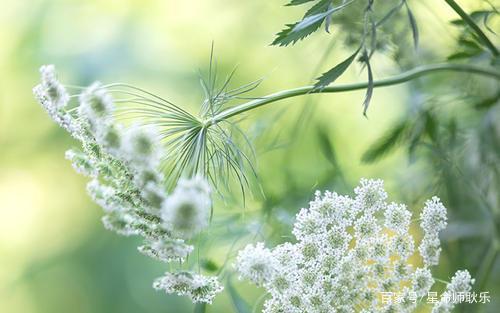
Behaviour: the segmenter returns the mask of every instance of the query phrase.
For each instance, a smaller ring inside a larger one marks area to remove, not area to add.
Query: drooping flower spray
[[[211,208],[211,190],[204,178],[199,176],[181,179],[171,194],[167,194],[165,178],[160,168],[162,159],[167,158],[161,142],[161,130],[151,125],[136,124],[126,127],[118,123],[115,117],[115,100],[107,86],[97,82],[84,89],[79,95],[70,95],[65,87],[57,79],[54,66],[48,65],[41,68],[41,83],[34,88],[35,96],[52,118],[75,138],[81,142],[81,149],[71,149],[66,152],[66,158],[70,160],[77,171],[91,178],[87,190],[92,199],[104,209],[105,214],[102,220],[106,228],[123,235],[138,235],[144,238],[144,244],[138,248],[141,253],[166,263],[172,262],[183,263],[194,248],[188,241],[207,227]],[[216,277],[208,277],[192,271],[180,268],[167,273],[153,283],[154,288],[170,293],[189,296],[193,302],[211,303],[215,295],[223,289]]]

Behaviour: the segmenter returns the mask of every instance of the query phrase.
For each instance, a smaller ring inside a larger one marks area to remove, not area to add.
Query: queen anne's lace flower
[[[414,242],[412,237],[405,234],[397,234],[396,236],[392,238],[391,244],[392,252],[391,254],[396,256],[400,259],[404,261],[406,261],[414,252]]]
[[[124,147],[124,157],[127,158],[137,166],[158,166],[161,159],[160,152],[158,148],[160,145],[158,138],[158,132],[154,127],[150,126],[133,125],[125,132]]]
[[[446,289],[439,302],[432,308],[432,313],[449,313],[456,306],[457,302],[456,303],[457,298],[456,295],[460,293],[466,293],[471,291],[471,286],[474,284],[475,280],[471,278],[471,276],[467,270],[461,270],[456,272],[450,283],[448,283]]]
[[[440,251],[438,234],[446,220],[446,211],[437,198],[428,201],[422,214],[423,242],[419,247],[425,266],[415,269],[407,262],[414,252],[414,241],[409,231],[411,214],[404,205],[385,202],[387,197],[380,180],[363,180],[355,190],[356,195],[354,199],[330,192],[318,193],[308,208],[300,209],[293,230],[298,242],[281,244],[271,250],[264,248],[263,244],[249,245],[239,253],[236,264],[240,277],[249,279],[258,285],[263,285],[271,297],[264,304],[263,313],[275,313],[372,312],[413,312],[418,303],[412,300],[426,295],[435,282],[428,266],[437,263]],[[473,282],[467,272],[458,271],[448,286],[449,291],[469,290]],[[399,295],[397,302],[384,303],[381,296],[384,291]],[[435,217],[438,221],[428,221],[429,216]],[[445,305],[439,302],[435,309]]]
[[[435,236],[424,236],[421,242],[419,247],[419,251],[423,259],[425,265],[428,266],[437,265],[439,262],[439,258],[441,250],[439,237]]]
[[[200,302],[211,303],[216,294],[222,291],[223,288],[215,277],[208,277],[190,272],[168,273],[168,271],[165,275],[155,280],[153,287],[158,290],[163,290],[167,293],[171,294],[173,293],[182,296],[189,296],[193,302]]]
[[[141,191],[141,195],[147,200],[150,205],[150,209],[147,212],[155,215],[159,215],[161,209],[166,200],[166,195],[163,186],[158,185],[153,182],[150,182],[145,185]]]
[[[441,250],[439,238],[439,232],[445,228],[447,224],[447,220],[446,209],[437,197],[434,197],[426,202],[425,206],[420,216],[421,221],[420,225],[424,231],[424,236],[419,247],[419,251],[424,261],[427,266],[438,264]]]
[[[71,149],[66,151],[65,156],[71,162],[73,167],[77,172],[86,176],[93,177],[97,174],[95,166],[92,162],[87,156],[87,155],[79,151]]]
[[[411,218],[411,212],[407,210],[406,205],[401,204],[390,203],[384,213],[385,221],[385,227],[394,231],[401,234],[405,234],[408,232]]]
[[[421,220],[421,226],[424,230],[427,236],[437,236],[439,232],[445,228],[447,224],[447,218],[446,209],[441,202],[438,197],[434,197],[426,202],[425,206],[420,216]]]
[[[186,245],[184,241],[180,239],[166,239],[162,240],[160,239],[148,243],[137,248],[142,253],[146,255],[164,262],[179,261],[183,262],[188,255],[193,251],[194,247],[190,245]]]
[[[97,179],[92,179],[87,185],[87,192],[97,204],[107,212],[110,212],[126,210],[127,203],[121,199],[114,188],[110,186],[101,184]]]
[[[52,119],[76,138],[79,138],[80,127],[74,116],[73,116],[68,112],[64,110],[67,106],[70,98],[65,88],[58,80],[56,76],[54,65],[45,65],[40,68],[41,78],[41,83],[34,87],[33,90],[34,96],[51,117]]]
[[[273,280],[277,265],[277,261],[274,259],[270,250],[264,247],[263,243],[257,243],[255,246],[251,245],[246,246],[243,250],[239,251],[237,258],[238,271],[240,274],[240,279],[248,279],[258,285],[262,285],[262,284]]]
[[[471,290],[471,285],[474,284],[475,280],[471,278],[471,277],[470,273],[466,270],[461,270],[456,272],[451,281],[447,286],[447,291],[450,292],[456,292],[454,293],[463,292],[467,292]]]
[[[434,283],[434,278],[433,280],[432,274],[428,268],[417,268],[414,273],[412,279],[413,289],[416,293],[418,297],[422,297],[426,295]]]
[[[206,179],[199,175],[197,175],[189,179],[180,179],[177,184],[177,189],[179,190],[183,190],[201,194],[209,196],[211,192],[211,189]]]
[[[356,200],[358,206],[364,210],[369,212],[373,212],[378,210],[382,208],[385,204],[385,200],[387,199],[387,194],[384,189],[382,180],[375,180],[361,179],[359,186],[354,189],[356,196],[355,200]]]
[[[123,143],[123,130],[121,125],[105,124],[97,128],[96,133],[96,141],[106,152],[115,157],[119,158],[122,151]]]
[[[209,186],[205,179],[198,177],[181,180],[171,196],[167,195],[164,178],[159,168],[160,162],[163,157],[160,145],[158,132],[155,128],[136,125],[125,129],[113,120],[114,102],[112,96],[101,83],[95,83],[87,88],[77,97],[72,96],[80,102],[71,107],[69,103],[70,97],[62,84],[57,80],[53,66],[45,66],[41,68],[42,82],[34,88],[35,96],[54,120],[67,130],[77,139],[81,141],[82,150],[74,149],[66,151],[66,157],[77,171],[93,178],[87,185],[87,191],[94,201],[104,209],[105,215],[102,219],[105,228],[126,236],[137,235],[144,237],[144,243],[138,250],[146,255],[166,262],[179,261],[183,262],[194,248],[179,237],[188,238],[198,233],[208,225],[208,217],[211,205]],[[173,293],[189,296],[194,302],[211,302],[216,293],[223,289],[215,277],[207,277],[187,271],[169,273],[155,282],[155,287]]]
[[[195,178],[191,180],[181,179],[178,185],[174,191],[166,200],[163,205],[161,215],[165,227],[183,238],[190,238],[198,233],[207,226],[211,207],[211,200],[209,194],[206,193],[209,189],[205,187],[206,183],[200,184],[195,182],[200,178]]]
[[[102,85],[101,83],[95,82],[81,93],[79,99],[80,103],[79,108],[79,115],[87,119],[90,124],[95,127],[102,127],[109,122],[114,109],[113,98]]]
[[[43,87],[43,91],[45,92],[48,99],[53,106],[57,110],[64,108],[67,104],[69,100],[69,95],[66,90],[64,86],[59,82],[56,76],[55,69],[54,65],[45,65],[40,68],[41,82],[40,86]]]
[[[135,216],[117,211],[113,211],[108,213],[102,217],[102,222],[105,228],[105,229],[116,232],[118,234],[125,236],[129,236],[138,235],[138,230],[132,225],[135,221]]]

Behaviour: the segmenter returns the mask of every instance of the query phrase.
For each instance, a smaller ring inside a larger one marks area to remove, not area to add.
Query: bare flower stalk
[[[318,89],[314,86],[306,86],[293,89],[284,90],[228,109],[216,115],[206,123],[210,125],[216,124],[229,118],[251,110],[273,102],[293,97],[310,94],[323,93],[334,93],[358,90],[367,89],[369,82],[358,83],[329,86],[322,89]],[[500,80],[500,74],[498,71],[490,70],[478,66],[462,64],[437,64],[420,66],[408,71],[391,77],[373,82],[373,87],[385,87],[404,83],[410,81],[419,77],[434,73],[447,71],[462,72],[487,76]]]

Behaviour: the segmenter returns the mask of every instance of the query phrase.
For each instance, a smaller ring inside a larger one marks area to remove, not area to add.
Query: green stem
[[[254,100],[236,106],[223,111],[213,117],[207,124],[210,125],[216,124],[229,118],[270,103],[281,100],[302,95],[322,93],[335,93],[365,89],[369,86],[367,82],[339,85],[327,87],[323,89],[317,89],[313,86],[306,86],[282,91]],[[384,79],[373,82],[373,87],[382,87],[400,84],[431,73],[445,71],[466,72],[470,74],[476,74],[488,76],[500,80],[500,72],[472,65],[460,64],[436,64],[417,67],[406,72]]]
[[[486,286],[487,282],[491,273],[490,273],[500,252],[500,246],[499,242],[497,238],[493,238],[487,253],[482,262],[479,270],[477,282],[478,290],[483,291]]]
[[[194,309],[194,313],[205,313],[207,308],[207,307],[206,303],[196,303]]]
[[[467,13],[460,7],[458,3],[453,0],[444,0],[462,19],[477,35],[479,38],[488,48],[493,54],[495,56],[499,56],[499,52],[498,50],[481,29]]]

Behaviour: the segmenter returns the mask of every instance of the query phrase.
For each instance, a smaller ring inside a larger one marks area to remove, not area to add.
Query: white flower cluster
[[[447,313],[451,311],[457,303],[449,300],[453,298],[453,294],[462,293],[467,293],[471,291],[471,286],[474,282],[469,272],[465,270],[462,271],[457,271],[454,276],[451,280],[451,282],[447,284],[446,290],[444,294],[441,298],[439,302],[435,304],[432,310],[432,313]]]
[[[106,228],[123,235],[139,235],[144,237],[144,244],[138,248],[141,253],[164,262],[184,261],[194,248],[185,242],[207,227],[211,207],[210,188],[205,180],[200,177],[180,180],[172,194],[167,195],[164,178],[159,168],[162,157],[158,132],[155,128],[141,125],[133,125],[126,129],[114,120],[114,101],[112,96],[101,83],[97,82],[82,91],[77,98],[70,96],[63,85],[56,78],[54,66],[48,65],[41,68],[41,83],[34,88],[35,96],[52,118],[82,143],[82,151],[74,149],[66,151],[66,158],[70,160],[77,171],[92,178],[87,187],[88,193],[105,211],[103,222]],[[179,294],[188,295],[196,302],[211,302],[216,293],[220,292],[222,288],[216,278],[183,271],[176,273],[169,273],[154,283],[155,288]],[[186,281],[181,293],[175,282]],[[70,107],[70,98],[78,99],[78,103]]]
[[[426,265],[437,265],[439,262],[439,256],[441,251],[439,238],[438,237],[439,232],[445,228],[447,224],[447,218],[446,209],[437,197],[434,197],[425,203],[425,206],[420,216],[421,222],[421,226],[424,230],[424,236],[421,244],[419,250],[423,258]]]
[[[140,252],[151,257],[159,260],[165,262],[177,261],[179,260],[184,261],[187,256],[193,251],[193,246],[186,245],[182,239],[166,239],[162,240],[158,240],[149,242],[147,244],[143,245],[138,248]]]
[[[255,246],[249,245],[239,252],[236,262],[238,265],[238,270],[240,274],[239,278],[241,279],[245,278],[260,286],[273,274],[274,268],[278,265],[270,250],[265,248],[263,243],[257,243]],[[274,264],[270,264],[270,262],[274,262]]]
[[[200,178],[196,178],[189,180],[180,179],[176,188],[172,194],[164,202],[162,214],[161,216],[167,227],[172,230],[175,234],[184,238],[189,238],[200,232],[203,229],[208,226],[209,215],[211,204],[209,193],[210,188],[205,180]]]
[[[79,130],[77,124],[70,114],[65,111],[70,99],[69,95],[65,88],[58,80],[55,73],[55,69],[53,65],[45,65],[40,68],[42,82],[33,88],[33,92],[37,100],[53,119],[55,121],[62,127],[68,131],[71,135],[76,136],[76,134]]]
[[[426,203],[421,218],[424,239],[419,248],[424,264],[422,268],[414,268],[408,261],[414,253],[414,241],[409,231],[412,213],[404,205],[386,202],[387,196],[381,180],[370,180],[362,179],[353,198],[330,192],[318,193],[308,207],[301,210],[297,215],[293,231],[298,242],[281,244],[271,250],[264,247],[262,243],[248,246],[239,252],[235,265],[241,278],[245,278],[266,289],[271,297],[265,302],[263,312],[269,313],[384,312],[413,312],[419,303],[412,301],[414,295],[421,297],[426,296],[435,281],[428,266],[438,263],[439,249],[438,233],[446,226],[446,210],[438,199],[434,198]],[[447,288],[447,292],[468,292],[473,282],[467,271],[458,271]],[[402,301],[398,303],[383,303],[380,295],[388,292],[403,293]],[[455,304],[439,302],[432,312],[449,312]],[[432,250],[425,240],[433,240]]]
[[[171,273],[167,272],[163,277],[156,279],[153,285],[154,288],[160,290],[164,290],[168,293],[173,293],[182,296],[189,296],[193,302],[200,302],[211,303],[215,295],[223,290],[223,288],[219,283],[215,277],[210,277],[204,276],[190,272],[185,272]]]

